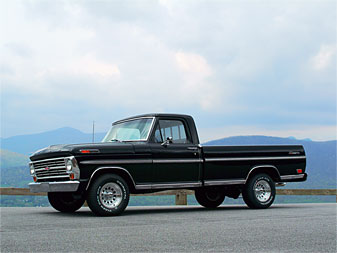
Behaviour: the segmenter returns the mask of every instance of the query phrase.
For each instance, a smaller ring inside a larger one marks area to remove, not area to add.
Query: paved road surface
[[[234,206],[223,206],[215,210],[209,210],[196,206],[142,207],[129,207],[121,217],[95,217],[86,207],[73,214],[63,214],[55,211],[51,208],[1,208],[1,252],[142,252],[146,251],[159,252],[252,252],[336,252],[336,204],[291,204],[275,205],[266,210],[252,210],[240,205]]]

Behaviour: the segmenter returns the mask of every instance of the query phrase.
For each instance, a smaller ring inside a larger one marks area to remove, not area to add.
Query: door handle
[[[194,150],[194,151],[198,150],[198,147],[187,147],[188,150]]]

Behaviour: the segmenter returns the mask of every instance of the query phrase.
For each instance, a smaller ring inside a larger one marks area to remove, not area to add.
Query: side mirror
[[[160,145],[165,146],[166,146],[172,143],[173,143],[173,138],[171,137],[167,137],[167,139]]]

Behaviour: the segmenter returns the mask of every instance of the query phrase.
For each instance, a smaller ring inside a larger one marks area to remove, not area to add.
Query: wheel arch
[[[89,179],[86,189],[87,191],[89,188],[91,183],[98,177],[104,174],[112,173],[117,175],[121,177],[125,180],[129,187],[130,192],[134,192],[135,190],[135,182],[133,178],[129,172],[124,168],[120,167],[99,167],[94,171]]]
[[[246,178],[246,182],[253,176],[260,173],[264,173],[268,175],[272,178],[274,182],[278,182],[282,179],[280,179],[280,174],[276,166],[272,165],[256,165],[258,166],[253,166],[248,173]]]

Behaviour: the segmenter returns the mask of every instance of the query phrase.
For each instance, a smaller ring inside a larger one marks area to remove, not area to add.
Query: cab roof
[[[116,123],[132,119],[136,118],[149,117],[164,117],[181,118],[187,118],[191,119],[193,118],[189,115],[182,114],[166,113],[146,113],[148,114],[143,114],[130,117],[119,120],[113,123]]]

